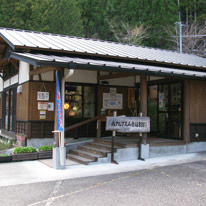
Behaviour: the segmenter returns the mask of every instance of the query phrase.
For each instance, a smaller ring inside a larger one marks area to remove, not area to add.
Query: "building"
[[[26,135],[29,144],[53,143],[53,136],[55,113],[55,70],[59,71],[62,77],[68,73],[69,69],[74,69],[74,74],[65,82],[65,118],[66,136],[71,138],[105,136],[111,135],[105,129],[105,121],[100,118],[101,114],[111,115],[115,109],[119,115],[136,116],[140,112],[151,118],[151,132],[147,136],[181,140],[187,143],[192,142],[201,142],[206,140],[206,59],[188,54],[182,54],[172,51],[149,48],[91,39],[87,39],[54,34],[3,28],[0,28],[0,67],[1,71],[0,86],[1,97],[0,101],[1,135],[13,138],[20,133]]]

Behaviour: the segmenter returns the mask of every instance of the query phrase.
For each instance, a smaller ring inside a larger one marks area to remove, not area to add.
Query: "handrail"
[[[66,130],[63,131],[67,132],[68,131],[76,128],[89,123],[97,120],[101,119],[107,115],[100,115],[95,117],[94,117],[90,119],[82,121],[82,122],[72,125],[64,129]]]

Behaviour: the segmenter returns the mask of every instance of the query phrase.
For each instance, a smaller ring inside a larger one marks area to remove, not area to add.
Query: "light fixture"
[[[70,107],[68,103],[65,103],[64,105],[64,109],[66,110],[70,109],[68,108]]]

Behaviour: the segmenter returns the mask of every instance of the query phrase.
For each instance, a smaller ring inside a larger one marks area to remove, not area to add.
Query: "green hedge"
[[[13,152],[14,154],[27,153],[31,153],[36,152],[36,148],[29,146],[31,147],[19,147],[15,148]]]
[[[38,148],[40,149],[37,150],[42,151],[51,151],[53,149],[53,145],[44,145]]]

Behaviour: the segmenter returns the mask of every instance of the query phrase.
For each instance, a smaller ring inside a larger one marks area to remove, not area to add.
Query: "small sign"
[[[106,130],[109,131],[116,131],[126,133],[139,133],[150,132],[150,118],[148,117],[131,117],[120,116],[116,117],[107,117],[106,126]]]
[[[54,111],[54,103],[52,102],[48,102],[48,111]]]
[[[47,110],[48,108],[48,103],[46,102],[38,102],[38,110]]]
[[[40,101],[49,101],[49,92],[37,92],[37,100]]]
[[[40,119],[46,119],[46,111],[40,111]]]

